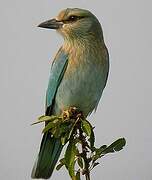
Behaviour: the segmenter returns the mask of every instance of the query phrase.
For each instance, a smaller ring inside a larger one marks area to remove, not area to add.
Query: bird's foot
[[[67,110],[63,111],[63,118],[66,119],[74,119],[83,118],[84,117],[82,111],[81,112],[78,108],[74,107],[71,107]]]

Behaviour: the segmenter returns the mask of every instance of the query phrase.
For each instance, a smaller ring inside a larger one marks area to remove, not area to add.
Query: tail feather
[[[63,145],[61,143],[60,139],[55,138],[50,135],[52,134],[48,132],[43,135],[43,136],[40,148],[40,153],[39,151],[38,157],[34,165],[31,176],[34,179],[38,179],[40,178],[47,179],[51,176],[56,164],[58,160],[63,147]]]

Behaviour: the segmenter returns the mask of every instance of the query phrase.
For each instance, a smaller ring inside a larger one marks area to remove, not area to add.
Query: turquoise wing
[[[61,143],[61,140],[56,138],[52,136],[50,132],[46,132],[43,136],[38,157],[34,165],[32,172],[32,178],[38,178],[47,179],[51,176],[56,164],[62,150],[63,146]],[[55,58],[51,67],[51,69],[48,87],[46,94],[46,115],[51,115],[51,113],[55,98],[57,90],[64,75],[68,62],[68,55],[61,49],[60,49]]]
[[[67,54],[61,49],[60,49],[57,54],[55,58],[51,67],[51,69],[49,81],[47,90],[46,95],[46,114],[49,115],[52,109],[53,104],[57,90],[64,75],[64,73],[66,69],[68,62],[68,54]]]

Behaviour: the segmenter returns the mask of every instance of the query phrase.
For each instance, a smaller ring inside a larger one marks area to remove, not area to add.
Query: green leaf
[[[65,158],[63,158],[59,160],[60,163],[64,165],[65,165]]]
[[[103,151],[104,154],[117,152],[118,151],[122,150],[126,143],[126,142],[125,138],[121,138],[119,139],[114,142],[104,150]]]
[[[62,145],[65,145],[67,140],[66,134],[65,136],[63,136],[61,137],[61,141]]]
[[[50,129],[50,131],[54,136],[56,138],[61,138],[62,137],[62,133],[61,126],[62,121],[58,120],[59,121],[55,122],[55,126],[52,126],[54,127]]]
[[[64,133],[68,132],[71,126],[68,124],[64,122],[62,122],[60,126],[61,133]]]
[[[47,116],[43,115],[39,117],[38,120],[41,121],[48,121],[60,118],[57,116],[53,116],[55,115]]]
[[[116,141],[115,142],[113,145],[115,146],[114,149],[115,151],[119,151],[123,149],[123,148],[126,144],[126,142],[125,138],[121,138]]]
[[[77,151],[76,146],[74,140],[70,141],[66,150],[65,155],[65,163],[71,177],[75,176],[74,170],[75,172],[74,168],[75,164],[75,159]]]
[[[95,137],[93,129],[91,129],[91,134],[89,139],[88,140],[90,143],[90,147],[93,152],[94,150]]]
[[[37,119],[39,120],[31,124],[33,125],[43,122],[52,121],[56,119],[59,119],[59,117],[55,116],[51,115],[53,116],[48,116],[42,115],[44,116],[41,116]]]
[[[58,161],[61,162],[57,165],[56,169],[58,170],[63,166],[65,165],[65,159],[63,158]]]
[[[42,131],[42,133],[44,133],[48,131],[52,128],[56,126],[57,126],[57,124],[59,120],[57,119],[52,122],[49,122]]]
[[[96,155],[99,155],[100,156],[105,149],[106,151],[107,145],[103,145],[99,148],[97,148],[95,149]]]
[[[61,137],[61,133],[60,128],[61,127],[58,126],[54,127],[54,128],[50,130],[52,134],[53,134],[55,138],[60,138]]]
[[[83,169],[83,161],[82,157],[78,157],[77,161],[79,166],[80,166],[81,169]]]
[[[74,169],[76,161],[73,161],[69,167],[69,173],[71,177],[75,177],[75,169]]]
[[[82,120],[82,125],[81,123],[82,130],[87,134],[85,135],[90,136],[92,131],[92,128],[90,124],[87,120]]]
[[[60,168],[64,165],[62,164],[58,164],[56,168],[57,171],[61,169]]]
[[[76,180],[81,180],[80,177],[80,171],[77,171],[76,176]]]

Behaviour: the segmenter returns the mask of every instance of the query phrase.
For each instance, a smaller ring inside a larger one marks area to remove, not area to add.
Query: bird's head
[[[63,37],[68,39],[71,38],[73,39],[76,38],[87,36],[90,34],[100,36],[102,35],[101,25],[100,24],[96,17],[90,11],[82,9],[76,8],[68,8],[63,10],[62,10],[56,18],[46,21],[40,24],[39,27],[51,29],[56,29]]]

